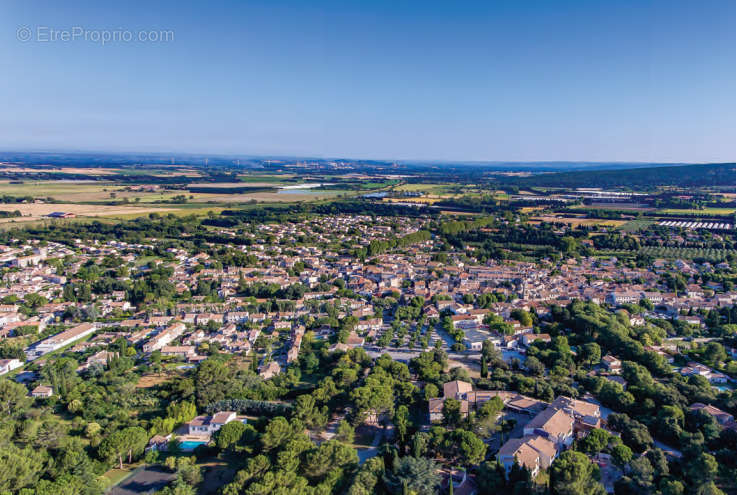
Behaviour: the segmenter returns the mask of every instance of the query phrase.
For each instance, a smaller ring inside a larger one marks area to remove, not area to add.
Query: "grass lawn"
[[[179,375],[178,373],[166,372],[166,371],[159,374],[148,374],[141,377],[136,385],[136,388],[149,388],[154,387],[171,379]]]
[[[155,260],[158,259],[158,256],[150,255],[152,256],[143,256],[139,258],[135,261],[135,265],[140,267],[146,265]]]
[[[134,467],[130,468],[118,469],[117,468],[107,471],[103,476],[110,480],[110,487],[118,484],[133,472]]]

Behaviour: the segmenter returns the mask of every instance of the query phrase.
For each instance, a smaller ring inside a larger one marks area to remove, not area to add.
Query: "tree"
[[[417,432],[411,437],[410,446],[411,455],[415,457],[422,457],[426,455],[428,448],[430,444],[430,435],[425,432]]]
[[[24,304],[31,308],[35,309],[47,303],[47,299],[41,295],[36,293],[29,293],[24,296]]]
[[[63,357],[45,365],[42,369],[42,375],[50,384],[56,392],[64,398],[69,393],[80,380],[76,371],[78,364],[76,360],[67,357]]]
[[[45,452],[30,448],[21,449],[12,443],[6,443],[0,450],[0,492],[5,493],[10,493],[27,486],[31,486],[35,484],[43,472],[43,464],[45,460]]]
[[[493,397],[480,406],[475,416],[475,430],[480,436],[485,437],[489,436],[499,429],[497,422],[498,416],[504,406],[503,401],[498,397]]]
[[[633,456],[632,450],[627,446],[623,444],[618,444],[612,448],[612,457],[615,464],[622,469],[630,462]]]
[[[160,495],[196,495],[196,490],[194,487],[179,479],[177,479],[171,484],[164,487],[161,491],[157,492]]]
[[[310,394],[304,394],[297,397],[295,404],[295,417],[299,419],[311,428],[324,426],[328,420],[328,411],[326,406],[320,407],[319,406],[315,398]]]
[[[426,383],[424,387],[424,397],[426,401],[427,401],[432,398],[438,397],[439,393],[439,389],[438,388],[435,384],[431,383]]]
[[[663,495],[684,495],[684,488],[683,484],[679,481],[675,480],[664,480],[660,486],[660,490]]]
[[[611,435],[606,431],[600,428],[596,428],[589,432],[589,433],[580,443],[580,448],[586,453],[593,455],[603,450],[607,445]]]
[[[279,416],[270,421],[261,437],[262,444],[265,450],[270,451],[282,446],[293,437],[292,425],[283,417]]]
[[[633,481],[644,491],[648,491],[652,487],[654,476],[654,470],[650,462],[646,456],[641,456],[630,462],[630,467],[631,471],[630,474]]]
[[[399,441],[400,445],[404,445],[406,438],[407,432],[409,425],[409,411],[406,405],[400,405],[397,409],[394,416],[393,420],[397,433],[399,437]]]
[[[530,373],[536,376],[542,376],[545,372],[545,366],[540,360],[533,356],[529,356],[525,361],[525,366]]]
[[[443,450],[455,458],[461,463],[465,465],[474,465],[480,463],[484,459],[487,448],[486,444],[477,435],[467,430],[457,429],[446,434],[443,443]]]
[[[91,439],[99,435],[102,429],[100,425],[95,422],[91,422],[86,425],[85,430],[85,436],[90,439]]]
[[[0,380],[0,416],[5,417],[15,417],[19,415],[33,403],[33,399],[28,396],[28,392],[25,386],[4,378]]]
[[[528,327],[532,326],[533,322],[531,314],[523,309],[517,308],[511,312],[510,316],[518,321],[524,327]]]
[[[727,358],[726,352],[724,348],[720,343],[716,342],[710,342],[704,347],[703,354],[704,360],[709,364],[716,366]]]
[[[376,492],[375,488],[385,471],[383,460],[379,457],[374,457],[367,460],[361,467],[356,475],[354,480],[348,491],[348,495],[370,495]]]
[[[571,236],[565,236],[560,239],[561,248],[561,252],[566,255],[575,254],[578,248],[578,241]]]
[[[228,392],[231,387],[232,372],[223,361],[212,358],[210,358],[199,364],[195,377],[195,386],[197,398],[197,405],[204,408],[209,404],[226,398]]]
[[[503,465],[495,460],[483,462],[479,467],[476,481],[481,495],[494,495],[505,492],[506,482],[506,473]]]
[[[307,452],[305,457],[304,470],[307,477],[314,479],[318,479],[326,475],[332,469],[357,466],[358,462],[358,458],[357,451],[351,447],[334,440],[330,440],[321,444],[318,448]]]
[[[581,351],[580,355],[582,362],[591,365],[598,363],[601,359],[601,348],[597,343],[591,342],[581,346]]]
[[[630,418],[626,414],[614,413],[609,416],[608,421],[609,426],[615,431],[621,433],[623,442],[637,452],[642,452],[647,449],[652,445],[653,441],[647,428],[644,424]]]
[[[139,427],[129,427],[124,429],[116,431],[104,439],[98,448],[98,452],[101,457],[109,462],[118,460],[119,468],[122,469],[124,456],[128,458],[128,463],[132,462],[133,458],[138,456],[143,452],[148,441],[148,435],[144,429]]]
[[[709,482],[703,484],[699,486],[696,492],[696,495],[725,495],[723,491],[718,488],[713,482]]]
[[[684,424],[685,417],[682,409],[678,406],[664,405],[657,414],[657,430],[661,436],[661,437],[672,440],[677,440],[679,437]]]
[[[551,490],[553,495],[603,495],[606,493],[603,486],[598,481],[599,475],[597,466],[591,463],[587,457],[582,453],[572,450],[564,452],[554,460],[550,469],[550,478]]]
[[[487,339],[482,344],[482,355],[485,359],[488,365],[496,366],[501,362],[503,362],[501,351],[498,349],[496,347],[492,341]]]
[[[691,462],[688,467],[688,472],[694,484],[698,486],[709,483],[715,479],[719,466],[713,455],[703,452]]]
[[[239,421],[231,421],[221,427],[217,433],[216,442],[217,447],[222,450],[231,449],[229,450],[234,450],[240,441],[247,429],[247,425]]]
[[[448,398],[444,400],[442,409],[443,419],[444,424],[448,426],[454,427],[460,424],[462,418],[461,413],[461,402],[452,398]]]
[[[654,475],[656,479],[660,479],[660,478],[669,474],[669,467],[667,459],[662,449],[657,448],[653,448],[648,451],[646,455],[652,466],[654,470]]]
[[[414,493],[418,495],[435,495],[440,484],[441,480],[437,464],[431,459],[407,456],[395,461],[391,472],[387,472],[384,476],[384,481],[389,489],[390,493],[402,493],[403,489],[408,490],[404,493]]]
[[[355,437],[355,429],[349,422],[345,420],[341,420],[339,423],[336,434],[336,438],[337,440],[347,444],[353,444]]]

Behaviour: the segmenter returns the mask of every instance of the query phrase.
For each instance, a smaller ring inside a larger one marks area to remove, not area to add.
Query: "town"
[[[0,389],[5,416],[16,423],[17,442],[4,462],[22,462],[28,480],[44,461],[35,448],[88,458],[73,479],[75,493],[97,493],[114,485],[113,471],[126,472],[144,463],[137,475],[173,493],[261,493],[285,486],[304,493],[309,489],[371,493],[378,484],[419,493],[544,493],[550,486],[560,491],[573,472],[583,493],[685,493],[723,480],[723,469],[732,469],[737,438],[735,379],[737,375],[737,257],[730,252],[722,259],[655,257],[642,250],[625,260],[605,253],[615,244],[630,243],[653,246],[735,242],[733,232],[654,224],[635,232],[551,222],[536,227],[543,250],[537,259],[508,252],[489,256],[491,238],[529,236],[529,224],[519,213],[475,217],[404,215],[412,206],[379,207],[375,213],[315,213],[283,221],[270,220],[269,210],[229,226],[216,219],[145,216],[112,235],[103,224],[76,224],[70,237],[63,227],[7,232],[0,248],[3,278],[0,296]],[[134,243],[137,230],[163,224],[153,236]],[[39,481],[55,492],[66,479],[50,476]],[[21,484],[19,474],[3,482]]]

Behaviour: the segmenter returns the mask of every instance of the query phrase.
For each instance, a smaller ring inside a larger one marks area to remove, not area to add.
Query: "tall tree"
[[[606,492],[603,486],[598,481],[598,467],[589,461],[585,454],[572,450],[563,453],[555,459],[550,470],[550,475],[551,491],[553,495],[604,495]]]

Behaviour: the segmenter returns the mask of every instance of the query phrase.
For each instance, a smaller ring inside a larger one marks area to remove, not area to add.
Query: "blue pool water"
[[[186,451],[191,451],[195,449],[197,447],[201,445],[204,445],[208,442],[202,441],[184,441],[179,444],[180,449]]]

